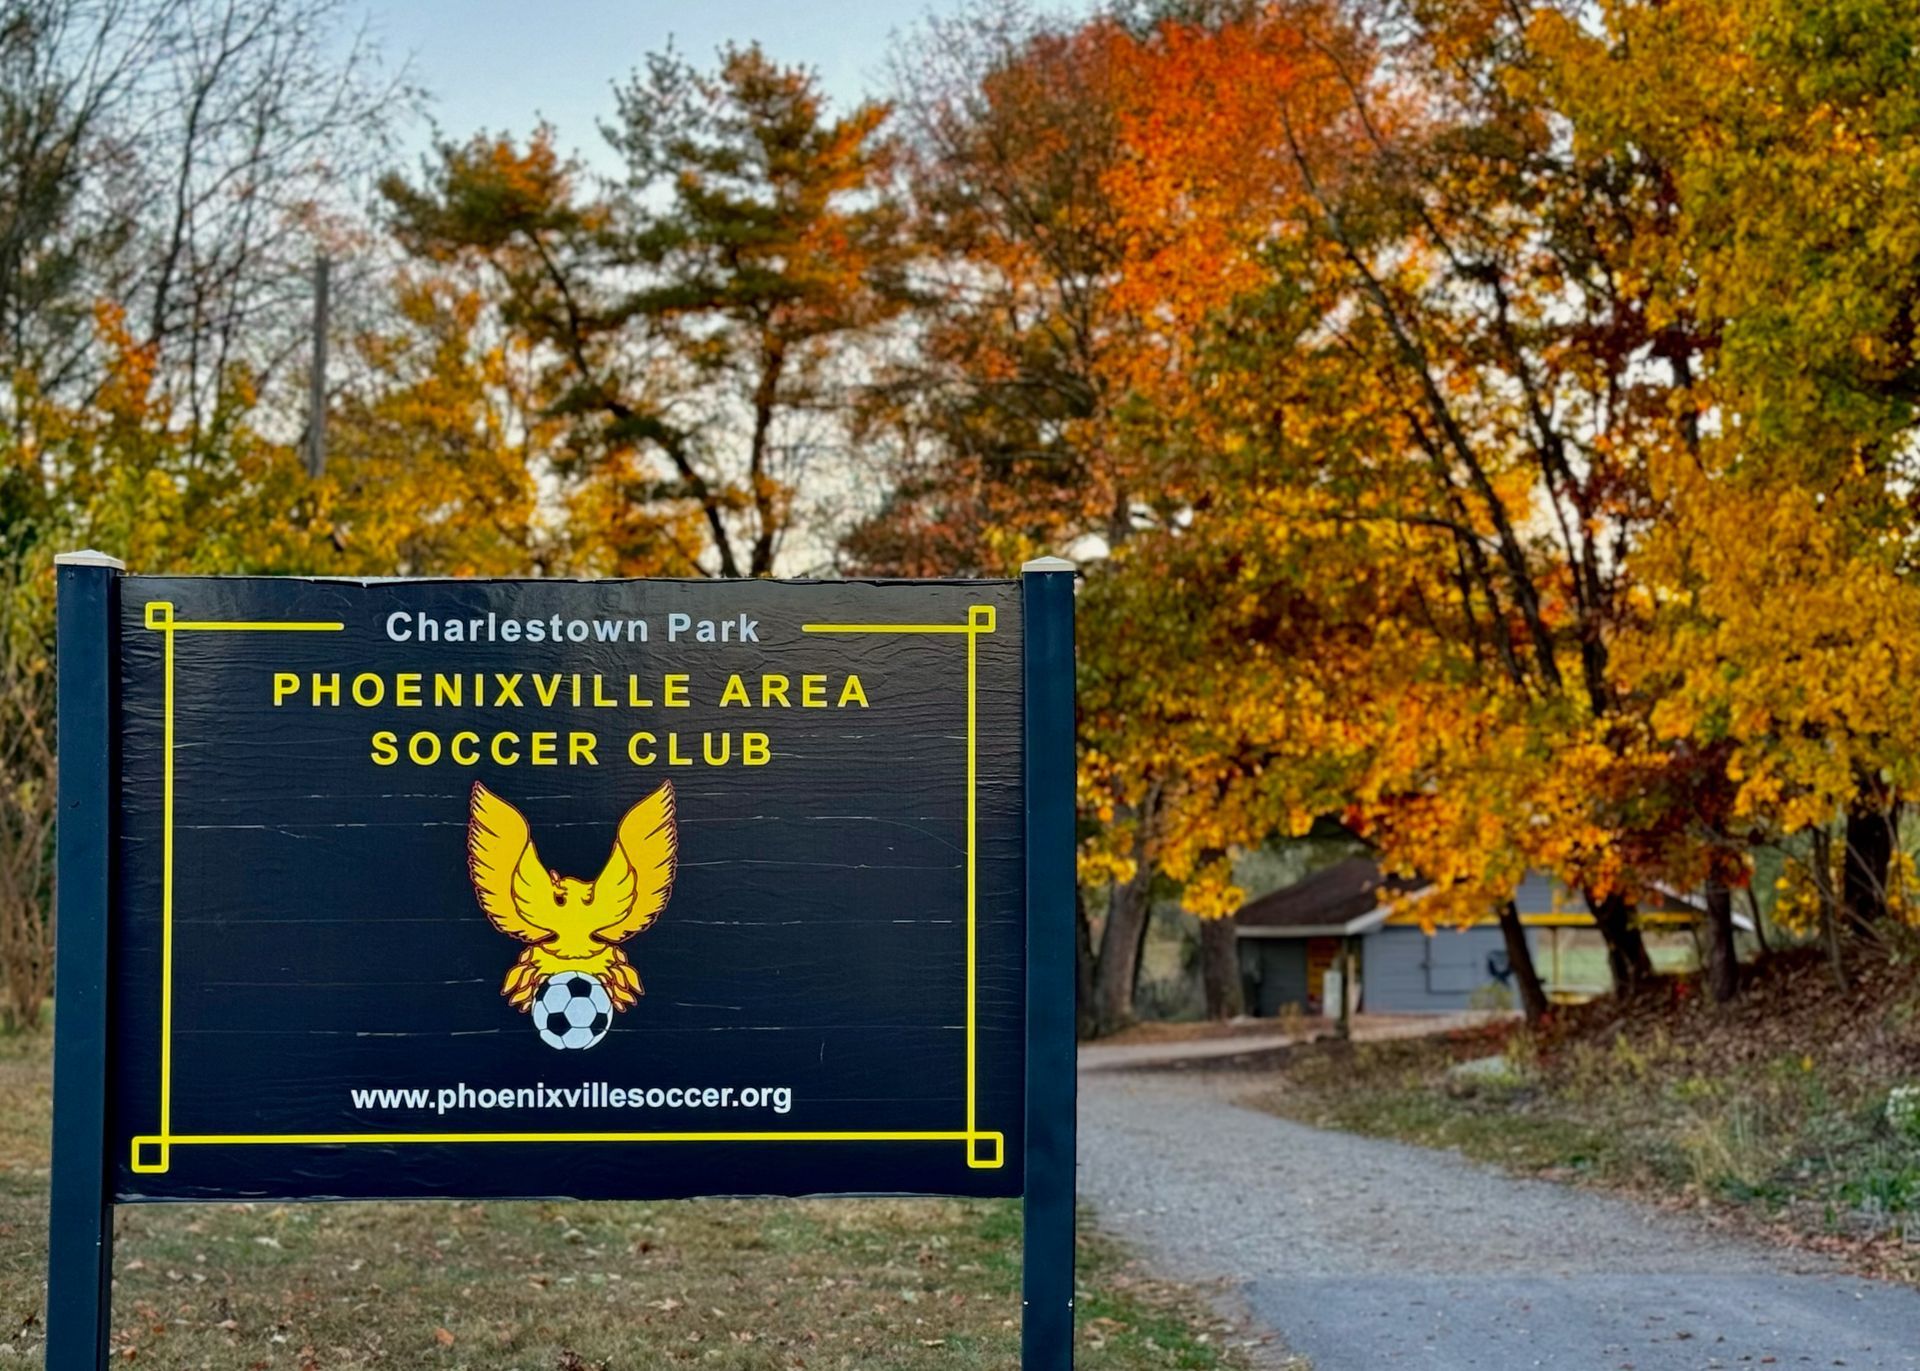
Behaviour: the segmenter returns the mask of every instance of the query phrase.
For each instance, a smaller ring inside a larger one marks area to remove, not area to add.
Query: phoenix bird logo
[[[529,1012],[547,981],[573,972],[597,980],[614,1010],[625,1011],[644,992],[641,980],[619,945],[656,922],[671,896],[677,861],[676,797],[669,781],[632,806],[619,822],[609,860],[593,881],[582,881],[542,866],[528,822],[517,808],[476,781],[472,789],[468,838],[468,871],[481,908],[495,929],[528,944],[506,977],[501,993],[521,1012]]]

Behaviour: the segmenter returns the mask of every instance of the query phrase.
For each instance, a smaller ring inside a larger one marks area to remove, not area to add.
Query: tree
[[[1205,1011],[1209,1019],[1224,1020],[1235,1018],[1245,1013],[1245,1000],[1238,956],[1237,936],[1232,918],[1228,916],[1200,920],[1200,957]]]
[[[888,155],[881,129],[886,109],[869,104],[832,119],[809,71],[775,65],[757,48],[725,51],[717,73],[699,73],[672,55],[656,56],[619,95],[619,118],[605,132],[629,164],[626,184],[589,198],[543,128],[521,149],[502,137],[441,146],[418,187],[394,175],[382,182],[398,239],[414,256],[442,267],[485,267],[504,327],[522,338],[538,365],[547,414],[567,423],[568,475],[576,478],[576,508],[604,518],[602,570],[668,570],[727,576],[770,574],[803,500],[802,480],[830,444],[821,434],[852,378],[850,346],[881,328],[897,309],[895,213],[883,193]]]
[[[1145,684],[1103,690],[1097,663],[1083,677],[1083,753],[1096,833],[1091,870],[1125,893],[1137,858],[1184,885],[1195,908],[1232,907],[1220,854],[1334,812],[1375,844],[1389,869],[1436,881],[1435,920],[1501,908],[1527,868],[1547,868],[1587,892],[1623,989],[1652,973],[1632,904],[1655,885],[1744,884],[1753,832],[1727,739],[1680,733],[1642,645],[1660,637],[1675,599],[1671,566],[1645,553],[1684,497],[1678,474],[1712,459],[1723,332],[1698,300],[1675,295],[1694,241],[1682,150],[1615,139],[1619,119],[1572,82],[1565,32],[1587,32],[1564,6],[1384,6],[1385,23],[1307,8],[1121,28],[1098,21],[1049,41],[1048,55],[1099,53],[1099,102],[1058,75],[1012,88],[1077,92],[1075,167],[1097,167],[1080,197],[1026,195],[1015,206],[1086,205],[1072,223],[1102,253],[1063,290],[956,296],[954,356],[1006,359],[924,393],[967,400],[934,412],[965,423],[907,483],[879,526],[940,533],[977,515],[979,549],[999,536],[1086,537],[1096,526],[1028,469],[967,453],[1100,451],[1099,478],[1054,459],[1079,490],[1132,490],[1082,602],[1087,618],[1127,626],[1125,669]],[[1082,369],[1082,409],[1041,426],[981,406],[1002,378],[1034,378],[1025,332],[997,327],[1005,306],[976,325],[963,306],[977,298],[1091,301]],[[964,281],[1008,279],[1003,261],[1048,263],[1003,215]],[[1034,118],[985,143],[993,169],[1024,145],[1057,152]],[[944,129],[978,127],[999,87],[981,80],[982,97]],[[1660,69],[1682,73],[1717,48],[1705,41]],[[1151,785],[1152,826],[1136,811]]]
[[[1119,401],[1109,357],[1118,340],[1136,330],[1114,301],[1124,250],[1107,182],[1125,152],[1117,137],[1115,100],[1132,39],[1112,23],[1054,26],[1015,8],[980,6],[953,19],[928,21],[896,71],[903,176],[916,249],[913,348],[883,365],[862,411],[862,435],[885,455],[883,501],[845,540],[850,568],[928,575],[1002,568],[1025,548],[1062,549],[1085,537],[1123,543],[1135,524],[1142,484],[1113,432]]]
[[[36,1030],[53,983],[52,842],[55,813],[55,680],[45,644],[50,635],[51,599],[35,546],[41,531],[10,517],[0,546],[7,550],[0,564],[0,979],[0,1020],[10,1029]]]
[[[1560,102],[1579,111],[1582,136],[1614,158],[1656,159],[1666,168],[1679,238],[1672,251],[1640,259],[1651,310],[1714,340],[1712,363],[1697,385],[1695,442],[1660,457],[1654,473],[1669,512],[1638,554],[1659,609],[1646,640],[1627,645],[1645,689],[1662,697],[1654,718],[1663,735],[1720,752],[1732,790],[1731,818],[1755,838],[1783,845],[1814,867],[1801,889],[1827,891],[1835,874],[1822,857],[1831,829],[1842,835],[1838,907],[1856,931],[1869,931],[1888,909],[1901,796],[1915,785],[1916,690],[1909,623],[1920,606],[1913,583],[1914,321],[1920,302],[1920,114],[1909,72],[1920,30],[1913,15],[1876,5],[1688,2],[1676,4],[1611,3],[1586,24],[1567,17],[1542,26]]]
[[[982,9],[927,26],[901,80],[902,167],[914,247],[912,350],[886,360],[860,408],[861,436],[885,455],[883,500],[843,541],[847,570],[887,574],[990,574],[1039,551],[1072,550],[1083,537],[1116,547],[1154,517],[1152,477],[1118,436],[1123,389],[1115,353],[1146,321],[1127,317],[1114,298],[1124,251],[1106,181],[1125,152],[1116,139],[1116,99],[1135,40],[1110,22],[1060,28],[1010,10]],[[1079,942],[1090,1029],[1107,1033],[1129,1022],[1158,870],[1153,859],[1158,773],[1142,770],[1127,793],[1083,819],[1089,839],[1081,879],[1108,892],[1096,923],[1082,906]],[[1121,664],[1097,645],[1115,641],[1094,600],[1081,602],[1083,740],[1088,736],[1089,694]]]
[[[159,381],[161,347],[137,340],[122,311],[104,306],[95,321],[95,347],[106,361],[100,384],[85,404],[63,404],[22,377],[16,395],[19,426],[0,449],[0,786],[0,1019],[33,1027],[52,978],[51,842],[54,818],[54,730],[53,551],[87,545],[111,548],[143,572],[496,574],[526,572],[556,552],[535,519],[535,464],[522,444],[539,435],[499,408],[512,386],[505,359],[474,342],[475,302],[440,282],[400,287],[402,328],[360,341],[375,386],[340,407],[335,460],[323,480],[311,480],[291,445],[262,435],[263,413],[253,392],[236,390],[197,426],[177,419],[177,401]]]
[[[237,389],[255,388],[286,376],[307,330],[306,284],[316,250],[349,250],[357,232],[354,190],[386,154],[388,131],[413,100],[404,80],[383,74],[373,49],[363,41],[339,42],[341,0],[13,0],[0,18],[0,294],[0,364],[63,402],[82,402],[112,361],[98,349],[91,314],[104,301],[121,310],[129,336],[156,352],[155,382],[169,391],[175,420],[194,428],[209,423]]]
[[[387,329],[355,340],[360,381],[344,390],[330,417],[329,460],[325,475],[300,496],[308,516],[314,569],[341,575],[506,575],[563,571],[572,555],[569,533],[540,510],[537,487],[552,471],[554,434],[527,391],[521,359],[481,336],[486,304],[476,289],[445,277],[416,278],[403,274],[393,284],[395,322]]]
[[[1550,332],[1548,303],[1598,276],[1593,245],[1570,234],[1561,257],[1537,251],[1515,222],[1542,177],[1543,135],[1481,85],[1460,86],[1454,59],[1507,60],[1490,39],[1422,68],[1431,30],[1387,62],[1359,32],[1304,12],[1277,30],[1163,25],[1152,51],[1166,63],[1142,114],[1127,215],[1161,260],[1159,279],[1201,281],[1170,307],[1192,321],[1135,382],[1160,413],[1156,451],[1211,454],[1183,517],[1136,538],[1124,560],[1187,593],[1163,621],[1189,625],[1178,649],[1236,683],[1280,677],[1253,708],[1198,679],[1178,708],[1131,712],[1141,748],[1181,759],[1164,857],[1175,876],[1206,866],[1200,857],[1298,826],[1329,801],[1399,869],[1422,871],[1463,911],[1503,903],[1529,863],[1549,864],[1592,888],[1625,985],[1649,968],[1625,908],[1631,890],[1592,805],[1594,771],[1630,749],[1630,733],[1606,745],[1613,725],[1603,628],[1622,600],[1606,545],[1642,517],[1607,438],[1626,438],[1656,404],[1638,400],[1607,412],[1619,433],[1586,433],[1603,393],[1632,397],[1633,342],[1591,322],[1613,308],[1595,289],[1590,317]],[[1214,88],[1280,93],[1237,120],[1218,117]],[[1341,739],[1279,702],[1296,700],[1345,713]],[[1221,619],[1217,658],[1196,652],[1192,624]],[[1379,85],[1374,71],[1427,80],[1424,92]],[[1276,745],[1281,735],[1324,741],[1310,752]],[[1562,196],[1577,210],[1585,187],[1571,175]],[[1189,673],[1156,662],[1161,687]]]
[[[893,152],[881,134],[888,107],[869,102],[832,121],[811,73],[775,64],[757,47],[725,50],[718,73],[706,77],[672,57],[658,57],[619,94],[619,122],[608,134],[629,161],[629,190],[636,204],[670,187],[672,208],[641,220],[631,232],[632,255],[660,278],[629,302],[636,316],[656,321],[689,372],[713,400],[705,424],[714,428],[740,414],[747,432],[743,468],[733,481],[745,501],[738,554],[724,524],[713,531],[722,574],[768,575],[794,518],[799,479],[831,441],[818,430],[846,409],[857,377],[849,345],[868,338],[902,309],[906,249],[900,235],[900,210],[886,193]]]

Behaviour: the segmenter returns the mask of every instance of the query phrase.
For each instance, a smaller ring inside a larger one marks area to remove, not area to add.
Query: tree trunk
[[[1636,991],[1653,978],[1652,964],[1642,936],[1633,920],[1634,908],[1624,895],[1614,892],[1597,903],[1589,893],[1586,898],[1596,924],[1605,942],[1616,995],[1625,995]]]
[[[1549,1009],[1549,1003],[1534,962],[1531,947],[1515,903],[1509,899],[1499,908],[1498,917],[1509,965],[1512,970],[1526,1022],[1535,1026],[1544,1019]]]
[[[1862,795],[1858,804],[1848,812],[1845,824],[1845,847],[1841,887],[1841,908],[1849,924],[1857,930],[1868,929],[1885,918],[1888,912],[1888,877],[1895,844],[1898,815],[1897,805],[1870,791]]]
[[[1759,957],[1763,962],[1771,957],[1772,951],[1764,926],[1764,918],[1750,879],[1743,889],[1754,927],[1754,932],[1758,948]]]
[[[1732,918],[1732,898],[1730,889],[1723,881],[1709,880],[1705,892],[1707,914],[1705,926],[1706,960],[1705,970],[1707,987],[1715,1003],[1725,1004],[1736,997],[1739,987],[1739,970]]]
[[[1237,950],[1236,925],[1232,917],[1200,919],[1200,958],[1207,1017],[1213,1020],[1224,1020],[1239,1017],[1246,1011]]]
[[[1812,845],[1812,873],[1818,898],[1821,939],[1827,954],[1830,970],[1838,989],[1845,992],[1850,986],[1840,934],[1836,895],[1833,882],[1832,837],[1823,824],[1810,830]]]
[[[1075,898],[1076,937],[1076,1037],[1083,1041],[1095,1036],[1097,1029],[1095,1010],[1095,962],[1090,923],[1086,909],[1084,893],[1076,881]]]
[[[1131,880],[1113,885],[1094,975],[1094,1013],[1096,1034],[1105,1035],[1118,1031],[1135,1021],[1134,996],[1150,912],[1151,871],[1143,861]]]

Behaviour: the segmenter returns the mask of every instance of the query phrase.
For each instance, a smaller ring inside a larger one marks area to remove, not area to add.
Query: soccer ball
[[[612,1007],[609,997],[596,977],[577,972],[562,972],[548,979],[537,994],[531,1010],[533,1020],[541,1038],[549,1046],[559,1050],[592,1048],[604,1037],[611,1023]]]

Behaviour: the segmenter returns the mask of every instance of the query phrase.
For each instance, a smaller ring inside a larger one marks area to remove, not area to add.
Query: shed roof
[[[1347,936],[1370,932],[1386,923],[1420,925],[1419,910],[1403,908],[1396,914],[1391,907],[1396,897],[1426,889],[1426,881],[1384,875],[1371,859],[1360,855],[1340,861],[1294,883],[1248,902],[1234,917],[1241,936],[1280,938]],[[1592,927],[1593,921],[1583,899],[1555,879],[1530,871],[1514,895],[1523,924],[1538,927]],[[1658,903],[1641,907],[1636,916],[1643,927],[1684,927],[1704,917],[1704,907],[1695,900],[1661,887]],[[1732,920],[1737,928],[1751,932],[1751,920],[1736,912]],[[1477,922],[1490,925],[1497,922],[1495,911],[1490,910]]]
[[[1239,931],[1256,936],[1298,937],[1346,935],[1365,931],[1385,921],[1387,903],[1395,896],[1416,888],[1422,883],[1384,875],[1370,858],[1353,856],[1249,902],[1235,915]]]

